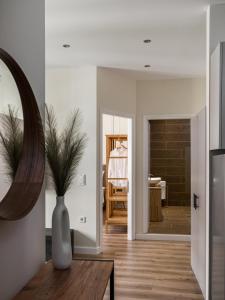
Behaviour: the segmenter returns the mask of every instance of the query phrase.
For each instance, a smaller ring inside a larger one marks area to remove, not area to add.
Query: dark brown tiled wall
[[[169,205],[190,205],[190,120],[154,120],[150,121],[150,173],[155,176],[159,176],[167,182]]]

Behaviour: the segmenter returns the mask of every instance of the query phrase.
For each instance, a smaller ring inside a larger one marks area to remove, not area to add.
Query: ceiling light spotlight
[[[70,48],[71,47],[70,44],[63,44],[62,46],[65,48]]]
[[[151,39],[145,39],[143,42],[147,44],[151,43]]]
[[[146,68],[150,68],[152,66],[148,64],[147,64],[143,66]]]

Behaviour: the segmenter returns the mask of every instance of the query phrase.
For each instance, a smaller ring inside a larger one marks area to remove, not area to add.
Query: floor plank
[[[152,233],[157,233],[162,234],[160,233],[169,234],[190,234],[191,228],[191,211],[190,206],[166,206],[162,207],[163,220],[160,222],[150,222],[149,227],[149,232]]]
[[[104,231],[103,238],[103,253],[97,256],[99,258],[114,258],[115,262],[115,300],[139,300],[143,299],[162,300],[203,300],[202,294],[190,265],[190,242],[156,241],[127,241],[127,237],[124,227],[116,226],[117,228],[107,226]],[[109,300],[109,289],[107,288],[106,294],[103,300]]]

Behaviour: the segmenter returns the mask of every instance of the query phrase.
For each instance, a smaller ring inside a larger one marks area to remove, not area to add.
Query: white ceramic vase
[[[72,260],[72,253],[71,242],[70,229],[69,214],[64,202],[64,196],[60,197],[56,197],[56,206],[53,212],[52,221],[52,256],[53,264],[56,269],[66,269],[70,267]]]

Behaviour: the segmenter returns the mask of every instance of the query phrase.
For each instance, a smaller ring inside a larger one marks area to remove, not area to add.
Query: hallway
[[[200,289],[197,283],[190,266],[190,243],[186,242],[149,241],[126,241],[126,234],[108,234],[104,233],[104,252],[103,257],[108,258],[114,257],[115,261],[115,278],[116,300],[139,299],[171,300],[194,299],[203,299]],[[104,300],[108,300],[110,298],[106,295]]]

